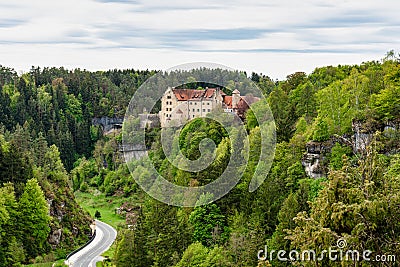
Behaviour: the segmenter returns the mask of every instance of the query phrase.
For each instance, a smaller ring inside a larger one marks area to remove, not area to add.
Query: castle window
[[[203,112],[205,112],[205,109],[203,109]]]
[[[197,109],[197,112],[200,112],[200,109]]]
[[[171,96],[169,95],[168,94],[167,99],[171,99]]]
[[[209,101],[208,103],[207,101],[207,105],[210,105]]]
[[[212,110],[208,109],[208,113],[209,112]]]

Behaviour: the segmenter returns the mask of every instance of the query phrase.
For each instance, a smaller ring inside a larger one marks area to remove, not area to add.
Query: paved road
[[[107,224],[100,221],[96,220],[96,236],[94,240],[86,247],[77,253],[72,256],[66,263],[70,266],[75,267],[96,267],[96,262],[101,260],[100,256],[103,252],[107,251],[114,241],[115,241],[117,234],[116,230]]]

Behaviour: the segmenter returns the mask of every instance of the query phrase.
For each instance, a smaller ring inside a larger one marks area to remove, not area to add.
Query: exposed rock
[[[124,202],[117,210],[117,213],[120,214],[124,212],[130,212],[135,209],[135,206],[128,202]]]
[[[65,205],[65,203],[64,202],[60,203],[54,200],[54,195],[51,195],[52,198],[48,198],[47,201],[47,202],[49,206],[49,215],[57,219],[60,223],[66,214]]]
[[[146,155],[147,155],[147,148],[143,145],[139,145],[125,144],[123,145],[119,145],[118,150],[119,148],[119,152],[123,153],[124,158],[127,163],[133,159],[139,160]]]
[[[152,114],[142,113],[144,114],[139,114],[140,123],[140,127],[141,129],[148,128],[156,128],[161,126],[160,119],[158,114]]]
[[[321,164],[325,157],[324,155],[329,152],[330,152],[331,147],[327,146],[326,142],[315,142],[313,141],[308,143],[307,142],[306,147],[307,153],[305,153],[302,159],[302,165],[304,166],[306,174],[310,177],[316,179],[324,176],[325,172],[322,164]]]
[[[324,176],[324,173],[320,163],[322,159],[321,158],[321,154],[316,154],[306,153],[303,158],[302,161],[302,165],[304,166],[306,174],[310,177],[316,179]]]
[[[109,117],[103,117],[99,118],[93,118],[92,120],[92,124],[95,126],[99,125],[102,127],[103,131],[103,132],[107,132],[111,130],[115,127],[121,128],[119,127],[121,127],[124,120],[124,118],[122,117],[111,118]]]
[[[302,159],[302,163],[308,176],[315,179],[326,176],[327,171],[327,167],[325,164],[326,155],[330,153],[333,146],[337,143],[351,147],[354,153],[363,153],[368,146],[372,141],[375,132],[379,131],[383,132],[386,137],[392,137],[394,140],[400,129],[400,118],[399,120],[382,123],[375,121],[362,122],[360,121],[353,121],[352,125],[353,135],[346,135],[342,136],[334,135],[329,140],[322,142],[311,141],[306,144],[306,150],[307,150]],[[384,151],[388,153],[400,150],[399,146],[394,145],[393,151]]]
[[[77,247],[77,246],[86,242],[90,232],[89,224],[91,220],[90,215],[81,208],[75,200],[73,193],[68,184],[68,177],[65,172],[62,177],[53,177],[53,174],[49,173],[47,179],[43,178],[40,184],[45,196],[49,209],[49,214],[51,218],[49,225],[51,229],[47,239],[48,245],[54,249],[62,248],[67,251],[71,251]]]
[[[394,139],[398,139],[400,128],[400,118],[394,120],[385,122],[386,123],[380,123],[375,121],[371,122],[369,121],[365,122],[357,121],[353,121],[352,127],[354,134],[352,138],[354,143],[353,150],[354,153],[360,153],[366,149],[373,139],[374,134],[378,131],[382,132],[385,137]],[[400,149],[399,144],[390,144],[389,147],[385,147],[386,151],[382,151],[383,153],[390,154],[397,153]]]
[[[128,225],[135,225],[139,216],[141,207],[139,206],[132,205],[132,204],[128,202],[124,202],[120,207],[116,209],[116,213],[123,216],[124,214],[125,216],[127,226]]]
[[[129,225],[136,225],[136,223],[139,217],[139,214],[135,212],[129,212],[127,213],[126,214],[126,224]]]
[[[49,238],[48,236],[48,241],[50,245],[54,248],[61,242],[62,233],[62,229],[58,229],[50,233]]]
[[[67,212],[65,208],[65,203],[63,202],[61,203],[53,202],[53,205],[51,207],[50,213],[52,217],[57,218],[58,221],[61,222],[66,214],[67,214]]]
[[[364,150],[365,150],[372,140],[373,136],[373,132],[374,132],[378,129],[375,129],[376,125],[373,126],[375,127],[369,127],[361,122],[359,121],[353,121],[352,126],[352,127],[354,134],[352,138],[353,140],[353,151],[354,153],[358,153]]]
[[[72,233],[74,236],[78,236],[79,232],[79,229],[77,227],[73,226],[72,229]]]
[[[332,136],[329,140],[322,142],[311,141],[306,144],[306,148],[307,152],[304,155],[302,159],[302,165],[304,166],[306,174],[311,178],[317,179],[326,176],[327,172],[327,168],[324,163],[326,158],[326,155],[329,154],[336,143],[340,143],[342,145],[352,146],[352,142],[348,140],[347,136]]]

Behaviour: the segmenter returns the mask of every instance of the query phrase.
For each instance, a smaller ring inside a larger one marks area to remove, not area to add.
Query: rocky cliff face
[[[306,146],[307,151],[308,152],[304,154],[302,161],[302,165],[304,166],[306,174],[310,177],[316,179],[324,176],[325,174],[325,170],[324,170],[322,162],[325,158],[324,154],[329,150],[330,152],[330,149],[320,142],[309,142]]]
[[[352,144],[353,152],[355,153],[359,153],[366,149],[366,148],[370,143],[373,137],[373,133],[380,128],[379,125],[373,125],[372,127],[365,124],[359,121],[353,121],[352,128],[353,129]]]
[[[90,225],[92,220],[88,213],[84,212],[80,206],[76,202],[72,191],[65,180],[53,181],[45,179],[40,182],[45,195],[49,208],[49,214],[52,218],[50,225],[51,231],[47,240],[53,250],[64,249],[68,252],[73,250],[77,247],[86,242],[91,234]]]
[[[326,176],[328,170],[326,164],[326,156],[330,153],[333,146],[337,143],[351,147],[354,153],[362,153],[371,142],[376,131],[380,131],[384,133],[384,136],[399,141],[399,142],[388,149],[392,150],[386,152],[399,153],[400,133],[400,120],[383,123],[369,123],[357,121],[353,121],[352,127],[353,133],[352,135],[340,136],[332,136],[328,141],[320,142],[311,141],[306,144],[306,148],[307,152],[303,155],[302,163],[308,176],[315,179]]]
[[[348,145],[349,141],[343,137],[333,137],[329,140],[324,142],[318,142],[312,141],[307,143],[306,148],[307,152],[304,155],[302,159],[302,165],[304,166],[306,174],[310,177],[315,179],[323,177],[327,175],[326,157],[331,151],[332,147],[337,143],[344,144]]]

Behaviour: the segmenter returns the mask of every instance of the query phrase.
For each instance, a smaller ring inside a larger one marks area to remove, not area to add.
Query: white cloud
[[[193,61],[214,61],[249,71],[262,72],[273,77],[283,78],[292,72],[298,70],[310,71],[316,66],[335,64],[350,64],[379,59],[390,49],[396,49],[400,42],[400,19],[397,14],[400,4],[397,0],[380,1],[340,0],[333,2],[318,0],[307,0],[303,1],[283,0],[266,1],[258,0],[234,0],[226,2],[211,0],[198,1],[160,0],[147,1],[141,0],[111,0],[31,1],[23,0],[10,3],[0,3],[0,52],[1,64],[26,71],[31,65],[49,65],[101,69],[131,67],[157,69],[170,67],[174,64]]]

